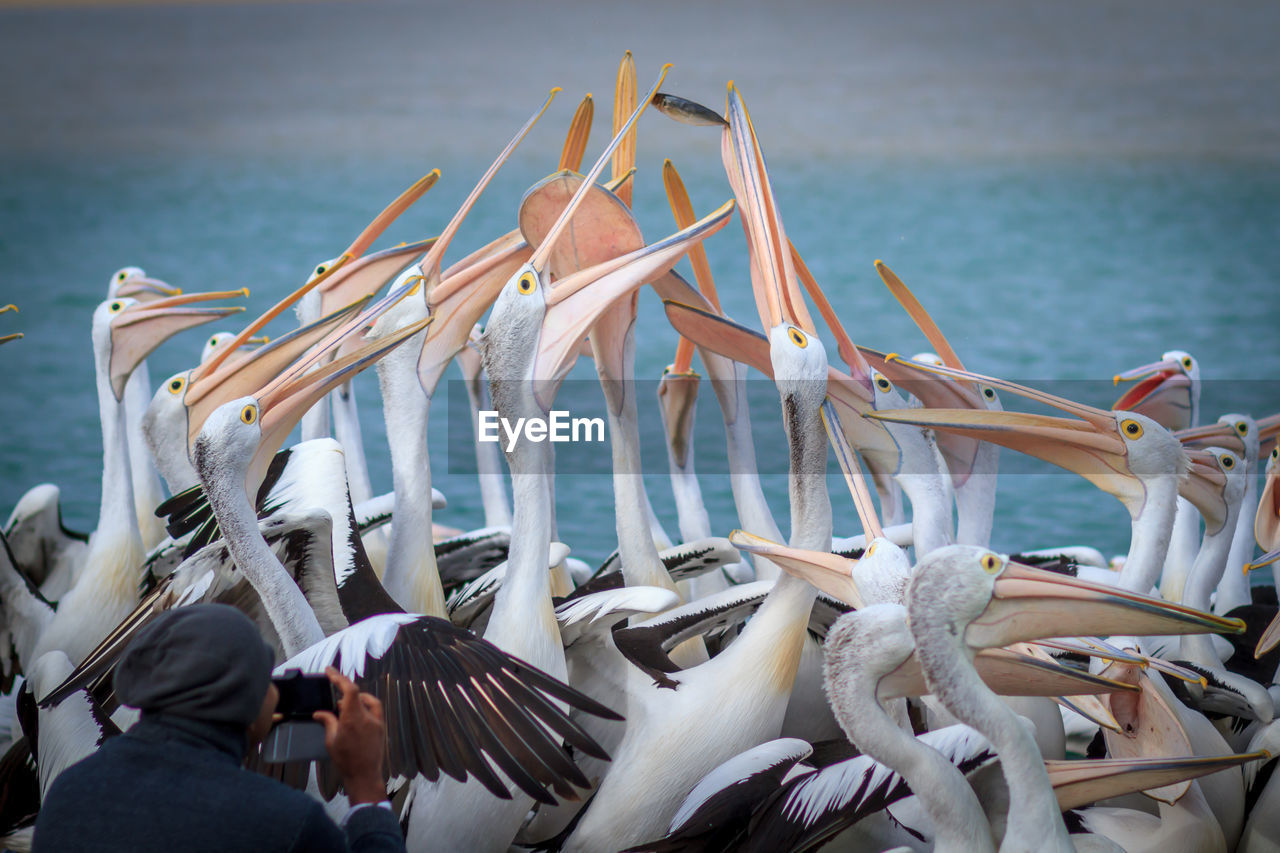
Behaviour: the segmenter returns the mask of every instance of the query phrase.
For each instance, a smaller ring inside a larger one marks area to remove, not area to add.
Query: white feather
[[[341,672],[349,678],[361,677],[369,659],[380,659],[391,646],[402,627],[423,618],[417,614],[397,613],[376,615],[361,621],[326,638],[281,664],[275,669],[275,674],[281,675],[288,670],[295,669],[314,674],[321,673],[341,655]]]
[[[804,740],[793,738],[782,738],[767,742],[731,758],[707,774],[690,792],[672,819],[670,831],[674,830],[690,818],[698,808],[717,793],[752,776],[789,760],[800,760],[812,754],[812,746]]]

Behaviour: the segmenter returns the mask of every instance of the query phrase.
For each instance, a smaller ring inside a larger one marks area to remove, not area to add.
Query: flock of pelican
[[[91,322],[104,458],[100,517],[88,536],[63,528],[55,485],[31,488],[6,523],[0,573],[4,846],[25,848],[42,794],[59,773],[137,719],[112,693],[112,666],[133,634],[161,611],[200,602],[229,602],[256,620],[283,670],[337,667],[383,700],[388,720],[388,789],[412,850],[992,850],[1259,851],[1280,849],[1280,781],[1272,782],[1280,635],[1273,592],[1258,602],[1244,572],[1280,558],[1280,417],[1234,413],[1200,423],[1198,363],[1180,350],[1115,378],[1132,384],[1109,411],[967,370],[925,308],[885,264],[876,269],[936,351],[909,358],[856,345],[786,235],[759,141],[740,92],[729,83],[725,115],[658,90],[639,94],[630,53],[619,68],[611,142],[584,176],[580,171],[594,109],[589,94],[576,111],[556,170],[519,200],[516,228],[447,266],[443,259],[467,213],[558,91],[515,134],[436,238],[369,251],[384,229],[436,183],[433,171],[396,198],[342,253],[310,270],[303,285],[238,332],[211,335],[196,366],[153,384],[144,360],[164,339],[237,313],[236,292],[184,293],[132,266],[115,272]],[[426,432],[432,397],[447,366],[458,361],[474,407],[510,420],[548,418],[562,380],[579,357],[594,360],[606,404],[616,512],[617,554],[593,571],[557,540],[554,445],[475,443],[486,527],[462,533],[437,525]],[[1128,554],[1108,562],[1093,548],[1041,542],[1013,557],[989,551],[1001,447],[1069,469],[1120,501],[1133,523]],[[673,119],[718,133],[731,199],[699,218],[670,160],[663,175],[677,230],[646,243],[630,211],[637,121],[650,103]],[[649,495],[641,476],[634,359],[638,289],[656,288],[681,341],[658,386],[673,494]],[[700,495],[691,431],[701,378],[691,365],[698,354],[722,415],[739,530],[715,537]],[[774,380],[790,451],[788,540],[760,488],[752,435],[743,381],[754,370]],[[749,251],[736,267],[752,288],[760,321],[723,314],[703,243],[738,215]],[[372,494],[351,380],[376,364],[395,491]],[[269,765],[250,755],[249,763],[346,811],[340,783],[325,765]],[[826,474],[833,451],[859,518],[833,518]],[[650,503],[674,500],[680,536],[668,537]],[[268,341],[263,327],[291,307],[299,326]],[[695,283],[672,270],[687,255]],[[299,423],[303,441],[281,449]]]

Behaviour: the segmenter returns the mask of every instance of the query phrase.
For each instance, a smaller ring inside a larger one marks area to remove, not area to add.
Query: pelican
[[[85,561],[72,587],[61,597],[57,611],[46,610],[40,618],[44,625],[33,645],[19,651],[19,660],[32,663],[47,651],[60,650],[75,664],[133,608],[144,552],[135,514],[123,397],[125,386],[134,366],[164,340],[182,330],[240,311],[240,307],[201,307],[201,303],[244,295],[241,290],[176,296],[142,304],[131,298],[110,299],[100,304],[93,314],[93,333],[96,384],[103,435],[103,463],[102,494],[98,524],[88,544]]]
[[[1002,853],[1052,849],[1073,852],[1041,756],[1018,718],[980,683],[970,662],[971,649],[1048,636],[1082,633],[1113,633],[1118,626],[1139,634],[1193,633],[1243,630],[1243,623],[1211,616],[1183,607],[1019,566],[988,550],[967,546],[954,546],[928,555],[917,565],[907,594],[908,621],[930,691],[955,715],[984,734],[997,749],[1010,794],[1009,818],[1000,848]],[[1032,618],[1018,618],[1018,609],[1036,601]]]
[[[623,136],[643,110],[647,97],[592,169],[545,238],[499,294],[479,344],[495,409],[512,423],[518,418],[546,419],[558,385],[577,354],[577,345],[592,324],[608,306],[675,262],[692,242],[707,238],[725,225],[734,206],[727,204],[692,227],[669,238],[559,280],[553,288],[550,282],[550,256],[584,196]],[[561,679],[567,674],[562,644],[551,603],[547,560],[552,524],[551,445],[525,440],[505,450],[511,474],[514,504],[513,529],[522,533],[512,540],[504,583],[496,595],[485,638]],[[527,816],[530,800],[520,798],[498,804],[450,782],[429,787],[418,783],[408,825],[409,839],[430,839],[458,849],[504,849]]]

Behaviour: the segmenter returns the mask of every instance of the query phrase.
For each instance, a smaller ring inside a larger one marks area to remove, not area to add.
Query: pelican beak
[[[1129,468],[1125,444],[1117,433],[1114,419],[1104,412],[1105,419],[1085,420],[1009,411],[979,411],[968,409],[908,409],[871,412],[868,417],[879,420],[914,424],[991,442],[1041,459],[1078,474],[1099,488],[1115,496],[1135,513],[1145,499],[1145,489]]]
[[[365,299],[273,340],[241,358],[224,362],[216,371],[198,378],[191,377],[183,398],[188,420],[188,448],[193,445],[205,420],[219,406],[231,400],[250,395],[270,382],[340,325],[356,314],[371,298]]]
[[[769,342],[766,336],[757,331],[747,328],[711,310],[693,306],[670,300],[664,300],[665,309],[669,320],[678,333],[696,344],[724,357],[753,367],[772,379],[773,368],[769,353]]]
[[[466,344],[475,325],[497,297],[508,280],[528,259],[532,251],[517,231],[512,231],[445,271],[442,280],[428,291],[427,301],[431,316],[437,318],[429,330],[418,361],[419,382],[428,393],[432,393],[449,362]]]
[[[164,341],[181,331],[243,311],[243,306],[200,306],[201,303],[250,295],[247,288],[239,290],[188,294],[175,296],[129,306],[115,316],[111,323],[112,348],[110,362],[110,381],[112,390],[117,400],[121,399],[129,377],[137,366]]]
[[[1108,586],[1007,562],[995,581],[991,600],[983,613],[970,623],[965,636],[966,643],[973,647],[994,647],[1020,641],[1066,636],[1128,634],[1142,636],[1205,633],[1242,633],[1245,627],[1243,620],[1222,618],[1173,603]]]
[[[321,314],[325,315],[365,297],[375,293],[424,256],[436,242],[438,237],[404,244],[361,257],[344,265],[319,285],[321,297]]]
[[[1270,758],[1270,753],[1262,750],[1254,753],[1208,757],[1104,759],[1081,761],[1045,761],[1046,768],[1060,808],[1064,811],[1084,806],[1097,801],[1140,791],[1172,785],[1257,760]]]
[[[1204,517],[1207,533],[1215,533],[1221,529],[1227,518],[1229,510],[1225,494],[1227,479],[1221,470],[1216,456],[1204,450],[1186,451],[1191,463],[1188,475],[1179,485],[1179,494],[1193,504]]]
[[[1261,567],[1275,561],[1280,553],[1280,463],[1274,453],[1266,468],[1265,484],[1259,500],[1259,504],[1255,517],[1254,534],[1257,544],[1270,553],[1250,563],[1252,567]]]
[[[173,287],[160,280],[144,276],[133,276],[122,281],[115,291],[115,296],[119,298],[133,298],[141,302],[148,302],[169,297],[177,296],[182,294],[181,288]]]
[[[1135,691],[1134,685],[1086,673],[1004,648],[979,649],[972,662],[983,682],[995,692],[1002,695],[1047,697],[1076,696]],[[895,670],[881,679],[877,687],[877,697],[882,700],[920,696],[929,693],[917,656],[914,652]]]
[[[741,551],[763,556],[793,576],[805,581],[836,599],[856,609],[867,606],[852,577],[852,569],[858,562],[834,554],[795,548],[740,530],[734,530],[729,537],[730,542]]]
[[[542,332],[534,362],[533,376],[535,380],[560,380],[567,372],[577,355],[578,343],[608,307],[672,266],[693,246],[715,233],[727,224],[734,209],[734,201],[727,201],[724,205],[686,229],[634,251],[563,278],[546,293]],[[540,405],[549,408],[551,401],[540,398],[555,386],[556,382],[539,382],[536,387]]]
[[[728,122],[722,137],[722,158],[729,181],[739,205],[751,259],[751,277],[758,310],[765,329],[771,329],[783,323],[790,323],[811,334],[817,334],[799,289],[797,273],[759,144],[748,112],[739,92],[731,81],[728,87],[726,118]]]
[[[696,404],[701,381],[700,375],[691,370],[677,371],[672,366],[667,368],[659,382],[657,393],[660,410],[673,461],[677,467],[683,470],[688,466]]]
[[[1137,411],[1151,417],[1164,425],[1185,423],[1190,413],[1190,380],[1177,360],[1169,359],[1142,366],[1113,376],[1113,384],[1137,380],[1135,385],[1123,394],[1112,406],[1114,410]]]
[[[306,411],[330,391],[347,381],[423,329],[432,321],[426,317],[376,341],[367,344],[354,351],[319,365],[310,371],[275,381],[257,393],[260,441],[248,468],[245,485],[248,495],[255,495],[275,454]]]
[[[1173,433],[1186,447],[1200,449],[1215,446],[1230,450],[1243,459],[1246,452],[1245,442],[1231,423],[1217,422],[1212,424],[1180,430]]]
[[[1117,759],[1152,758],[1179,760],[1194,753],[1188,734],[1173,706],[1176,701],[1161,679],[1154,678],[1139,666],[1112,662],[1101,673],[1116,680],[1130,683],[1140,688],[1138,692],[1113,694],[1108,699],[1112,714],[1121,724],[1121,731],[1103,731],[1108,754]],[[1190,782],[1183,781],[1144,789],[1146,794],[1166,803],[1176,802],[1189,788]]]

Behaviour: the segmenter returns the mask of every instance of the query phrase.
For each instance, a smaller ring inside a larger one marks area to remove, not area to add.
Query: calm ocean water
[[[785,75],[778,57],[753,65],[721,42],[700,55],[698,27],[715,23],[713,11],[693,10],[670,32],[650,21],[628,42],[594,43],[572,62],[541,45],[519,77],[509,75],[521,26],[507,19],[489,42],[475,21],[452,23],[470,42],[444,26],[419,56],[394,21],[421,11],[372,3],[349,48],[362,62],[336,49],[351,6],[0,11],[0,66],[19,85],[10,121],[0,132],[0,301],[19,303],[22,314],[0,316],[0,333],[22,329],[27,338],[0,348],[6,416],[0,437],[0,512],[38,481],[61,485],[67,524],[88,530],[96,518],[102,460],[87,325],[112,270],[131,263],[188,290],[250,286],[250,311],[263,309],[298,284],[314,264],[337,253],[383,204],[432,166],[444,169],[442,182],[387,234],[391,241],[437,233],[491,158],[553,83],[568,89],[486,195],[455,243],[454,258],[512,227],[522,190],[554,168],[568,118],[585,87],[607,93],[621,47],[636,46],[642,88],[662,59],[678,61],[669,86],[718,106],[724,79],[737,77],[755,117],[787,228],[858,343],[913,353],[926,344],[878,280],[871,261],[882,257],[914,289],[972,369],[1026,381],[1082,380],[1055,388],[1108,406],[1111,374],[1179,347],[1198,357],[1207,380],[1204,416],[1242,409],[1261,416],[1280,410],[1280,305],[1280,155],[1274,131],[1275,62],[1248,70],[1189,54],[1186,79],[1178,78],[1165,51],[1117,65],[1111,48],[1101,51],[1092,77],[1045,106],[1034,91],[1071,64],[1009,25],[991,63],[950,43],[945,26],[915,13],[904,23],[916,38],[897,52],[873,45],[831,71],[792,32],[784,58],[806,58]],[[1115,553],[1128,544],[1128,519],[1119,504],[1076,478],[1006,457],[994,543],[1006,550],[1081,541]],[[635,207],[646,237],[661,237],[671,229],[659,175],[663,155],[677,161],[698,209],[708,211],[728,197],[713,130],[677,126],[655,113],[641,121]],[[561,536],[584,559],[602,558],[614,545],[610,479],[565,472],[558,493]],[[448,445],[448,408],[431,412],[435,483],[451,500],[437,520],[464,529],[481,523],[477,486]],[[754,324],[741,230],[735,224],[706,243],[728,312]],[[637,376],[652,381],[672,358],[675,338],[653,293],[643,293],[636,345]],[[375,377],[357,382],[375,490],[391,486]],[[163,346],[149,362],[155,384],[197,359],[204,335],[194,331]],[[676,529],[663,455],[645,457],[652,500],[671,532]],[[736,526],[723,474],[702,481],[714,528],[724,534]],[[453,83],[416,90],[389,73],[397,58]],[[904,113],[880,112],[893,93],[851,91],[840,82],[850,76],[897,87]],[[1232,33],[1247,59],[1263,8],[1246,5]],[[833,478],[838,533],[859,532],[843,484]],[[754,413],[762,444],[781,437],[776,400]],[[771,476],[766,484],[785,532],[785,477]],[[869,6],[861,23],[891,29],[892,11]],[[939,95],[903,75],[920,58]],[[940,44],[955,52],[955,87],[946,89],[948,54],[926,50]],[[719,421],[712,394],[705,388],[698,417]],[[755,9],[742,32],[767,25],[767,11]],[[1142,22],[1111,8],[1133,35]],[[605,144],[602,118],[587,156]]]

